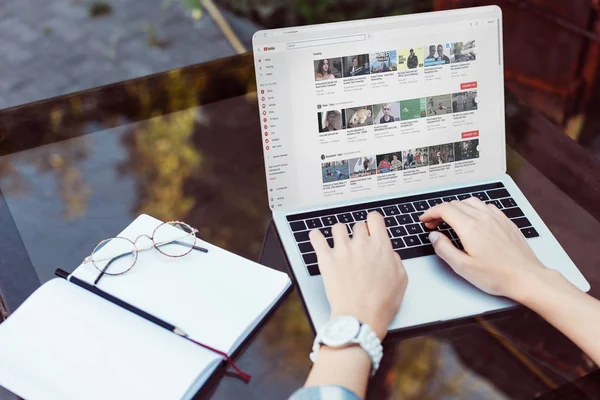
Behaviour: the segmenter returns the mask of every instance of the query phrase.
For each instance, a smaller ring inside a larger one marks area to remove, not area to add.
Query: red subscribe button
[[[472,81],[474,82],[467,82],[461,83],[461,90],[472,89],[477,88],[477,81]]]
[[[474,130],[472,131],[463,132],[462,134],[462,139],[478,137],[479,135],[479,130]]]

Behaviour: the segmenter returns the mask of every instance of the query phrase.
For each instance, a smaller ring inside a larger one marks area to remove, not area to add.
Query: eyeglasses
[[[198,230],[181,221],[169,221],[157,226],[150,237],[144,234],[140,235],[133,241],[123,237],[116,237],[103,240],[95,247],[90,256],[86,257],[82,263],[92,263],[99,272],[94,284],[97,284],[103,275],[121,275],[132,269],[137,260],[139,252],[154,248],[166,256],[175,258],[184,256],[195,250],[207,253],[208,249],[196,246]],[[137,247],[136,242],[143,237],[150,239],[152,244],[145,247]]]

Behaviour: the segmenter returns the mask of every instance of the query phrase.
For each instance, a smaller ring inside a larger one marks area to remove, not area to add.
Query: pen
[[[192,339],[181,329],[150,314],[102,290],[97,287],[86,282],[78,278],[59,268],[55,270],[55,275],[68,281],[92,293],[149,321],[169,331],[198,345],[216,353],[224,357],[227,362],[239,375],[242,380],[247,383],[250,381],[251,375],[242,372],[233,362],[226,353],[203,344]]]

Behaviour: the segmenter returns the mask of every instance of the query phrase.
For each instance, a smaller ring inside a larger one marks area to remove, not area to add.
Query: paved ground
[[[193,20],[189,11],[183,5],[183,0],[105,0],[112,6],[112,13],[108,16],[92,18],[88,15],[92,0],[0,0],[0,109],[170,69],[232,55],[236,53],[207,12],[198,22]],[[252,34],[259,28],[250,23],[224,12],[226,17],[244,44],[249,48]],[[147,42],[157,38],[154,45]]]

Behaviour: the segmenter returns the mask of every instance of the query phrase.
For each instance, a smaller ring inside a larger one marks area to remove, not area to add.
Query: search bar
[[[358,35],[352,35],[321,39],[310,40],[294,42],[287,43],[286,47],[288,51],[289,50],[330,45],[362,41],[366,40],[366,34],[360,34]]]

